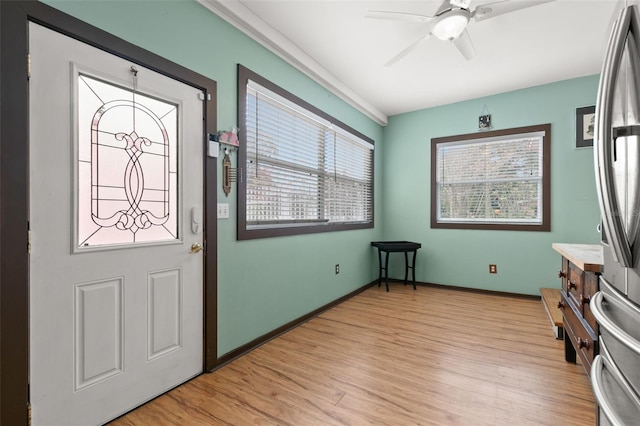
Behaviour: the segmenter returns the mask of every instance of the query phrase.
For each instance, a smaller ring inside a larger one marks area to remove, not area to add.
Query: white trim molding
[[[388,122],[388,116],[349,88],[320,64],[289,40],[281,33],[268,24],[237,0],[196,0],[203,6],[241,31],[321,85],[328,90],[379,124],[385,126]]]

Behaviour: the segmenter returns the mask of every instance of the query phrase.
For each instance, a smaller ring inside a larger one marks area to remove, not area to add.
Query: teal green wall
[[[381,238],[380,208],[376,208],[376,229],[349,231],[248,241],[235,241],[236,191],[235,186],[227,199],[221,189],[217,189],[218,202],[229,202],[231,219],[218,219],[218,354],[222,355],[362,286],[377,277],[375,253],[368,243]],[[237,91],[236,66],[240,63],[307,101],[376,141],[376,168],[381,169],[382,128],[375,123],[200,5],[190,1],[65,1],[46,1],[46,3],[104,30],[217,81],[218,129],[228,129],[237,123],[236,95]],[[381,199],[381,175],[377,175],[375,197]],[[340,274],[335,276],[334,265],[340,263]]]
[[[594,104],[598,76],[583,78],[395,116],[384,129],[200,5],[189,0],[171,1],[66,1],[45,1],[56,8],[215,80],[218,84],[218,129],[227,129],[236,124],[236,64],[240,63],[325,111],[376,141],[375,229],[236,242],[235,233],[236,195],[235,186],[228,198],[217,188],[218,202],[229,202],[231,219],[218,220],[218,354],[222,355],[366,284],[377,277],[377,259],[368,242],[380,239],[407,239],[422,242],[417,267],[417,280],[426,282],[537,295],[540,286],[557,285],[558,255],[550,248],[553,242],[597,243],[595,228],[598,218],[592,162],[592,149],[574,149],[575,108]],[[432,230],[429,226],[430,138],[475,132],[478,118],[485,104],[491,112],[494,128],[498,129],[552,122],[552,233]],[[391,275],[402,276],[401,256],[392,258]],[[498,275],[488,275],[488,263],[498,264]],[[335,263],[340,263],[340,275],[333,274]]]
[[[418,253],[416,273],[418,281],[527,294],[539,294],[539,287],[560,285],[556,274],[560,267],[560,257],[551,247],[551,243],[598,243],[600,235],[596,232],[599,216],[595,186],[592,148],[575,149],[575,108],[595,105],[598,76],[590,76],[404,114],[392,117],[384,131],[385,157],[383,162],[382,225],[384,239],[408,239],[422,243],[423,247]],[[430,154],[431,138],[476,132],[478,119],[485,106],[490,110],[494,130],[548,123],[552,124],[551,165],[551,232],[531,232],[430,229]],[[488,273],[488,264],[497,264],[498,273],[493,276]],[[395,260],[390,268],[402,272],[403,265]]]

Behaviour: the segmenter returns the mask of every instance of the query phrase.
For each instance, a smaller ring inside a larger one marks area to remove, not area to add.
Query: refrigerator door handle
[[[612,135],[614,142],[618,137],[640,136],[640,125],[632,125],[626,126],[616,127],[612,129]]]
[[[592,313],[599,325],[605,329],[617,340],[640,356],[640,342],[623,330],[604,312],[603,303],[609,303],[621,305],[631,310],[630,315],[634,315],[640,317],[640,310],[632,304],[625,298],[620,298],[620,300],[614,296],[607,295],[609,300],[604,299],[605,295],[601,290],[593,296],[589,305]],[[615,291],[610,285],[611,292]]]
[[[612,361],[610,361],[610,356],[604,345],[601,345],[601,354],[596,356],[591,367],[591,372],[590,374],[592,387],[596,401],[599,407],[611,423],[616,426],[624,426],[628,423],[619,417],[616,409],[612,405],[608,398],[603,379],[603,373],[605,369],[613,377],[624,393],[628,400],[632,402],[634,406],[640,407],[640,400],[626,380]]]
[[[611,246],[614,259],[624,267],[633,267],[633,257],[630,243],[625,231],[620,208],[615,191],[614,183],[613,157],[614,153],[612,127],[613,118],[612,113],[614,101],[616,79],[619,71],[625,47],[627,35],[633,33],[629,31],[632,26],[638,27],[635,5],[622,10],[619,18],[616,22],[610,37],[599,83],[596,108],[594,148],[594,159],[598,192],[598,198],[605,232],[608,237],[608,241]]]
[[[624,425],[624,422],[616,415],[616,411],[610,404],[604,391],[604,387],[602,375],[605,365],[604,357],[601,355],[597,355],[594,360],[591,369],[590,377],[595,398],[598,405],[607,418],[613,425],[620,426]]]
[[[617,139],[621,137],[640,136],[640,125],[631,125],[627,126],[614,127],[612,130],[613,148],[612,146],[613,154],[613,162],[617,161],[617,148],[616,143]]]

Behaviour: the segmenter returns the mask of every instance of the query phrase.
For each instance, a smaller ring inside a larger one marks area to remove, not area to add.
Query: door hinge
[[[27,78],[30,79],[31,77],[31,54],[29,53],[27,53]]]
[[[210,101],[211,99],[211,95],[207,93],[205,98],[205,94],[203,92],[199,92],[201,93],[198,93],[198,98],[203,101]]]
[[[31,247],[32,249],[31,242],[31,231],[28,231],[28,244],[27,246],[29,255],[31,252]]]

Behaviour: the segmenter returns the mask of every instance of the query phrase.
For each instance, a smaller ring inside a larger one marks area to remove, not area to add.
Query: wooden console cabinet
[[[565,354],[565,360],[569,362],[575,362],[578,356],[588,375],[594,358],[598,353],[598,325],[590,309],[589,303],[593,295],[599,290],[599,276],[602,270],[603,263],[601,246],[597,245],[553,243],[552,248],[562,255],[561,269],[558,274],[562,282],[561,298],[557,306],[562,310],[563,318]]]

